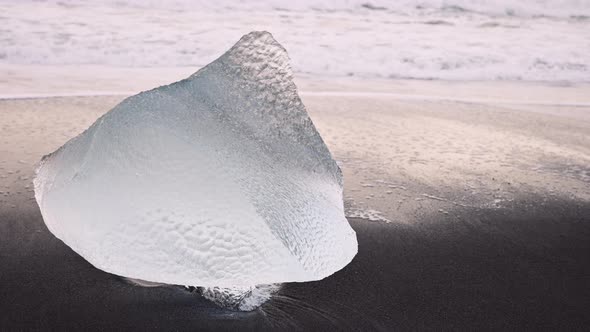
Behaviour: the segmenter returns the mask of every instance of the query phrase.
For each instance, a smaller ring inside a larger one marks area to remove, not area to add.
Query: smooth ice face
[[[348,265],[357,252],[356,236],[344,216],[341,172],[307,114],[293,83],[286,51],[267,32],[252,32],[244,37],[225,54],[187,79],[130,97],[99,119],[86,131],[43,159],[35,183],[35,194],[45,222],[52,233],[98,268],[118,275],[155,282],[199,286],[240,287],[281,282],[319,280]]]

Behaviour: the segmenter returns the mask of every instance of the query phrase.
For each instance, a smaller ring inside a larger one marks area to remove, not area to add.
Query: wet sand
[[[0,329],[7,331],[27,329],[52,330],[311,330],[459,330],[475,329],[584,330],[590,322],[587,313],[590,296],[587,280],[590,273],[590,228],[588,221],[590,206],[566,201],[551,201],[540,206],[535,203],[539,198],[532,197],[515,205],[513,210],[467,210],[459,212],[463,219],[459,222],[433,215],[426,226],[416,227],[395,224],[373,223],[358,219],[350,220],[359,237],[359,254],[349,266],[329,278],[318,282],[285,284],[277,296],[258,310],[247,314],[223,310],[181,287],[145,288],[134,286],[117,277],[96,269],[47,232],[36,209],[14,213],[2,213],[2,222],[11,224],[8,237],[3,226],[1,288],[2,292]]]
[[[470,92],[461,101],[419,97],[407,98],[392,94],[347,94],[341,87],[334,94],[302,94],[315,124],[344,171],[347,215],[370,215],[374,220],[348,218],[359,238],[359,253],[349,266],[323,281],[285,284],[278,295],[256,312],[238,313],[224,310],[179,286],[139,288],[116,276],[97,270],[48,232],[32,195],[33,166],[43,154],[49,153],[80,132],[124,97],[118,96],[42,98],[0,101],[0,330],[229,330],[448,330],[469,329],[584,330],[590,322],[587,312],[590,300],[590,123],[584,93],[575,93],[563,87],[544,87],[540,104],[518,98],[518,93],[508,102]]]

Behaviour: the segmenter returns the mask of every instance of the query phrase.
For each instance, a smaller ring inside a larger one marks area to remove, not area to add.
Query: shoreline
[[[417,95],[393,93],[382,92],[348,91],[336,92],[338,91],[298,91],[299,95],[304,96],[347,97],[353,98],[357,97],[364,98],[389,98],[399,100],[434,101],[442,101],[466,103],[509,105],[551,106],[586,107],[590,107],[590,102],[569,102],[547,101],[542,102],[515,100],[502,100],[470,98],[457,98],[428,95]],[[125,92],[106,91],[102,92],[90,91],[88,92],[62,93],[48,94],[38,93],[40,94],[24,94],[6,95],[0,94],[0,100],[42,99],[77,97],[127,97],[139,93],[131,91]]]
[[[307,74],[294,72],[294,78],[301,95],[341,96],[429,100],[542,105],[585,106],[590,105],[590,82],[536,81],[518,81],[512,80],[478,81],[368,78],[356,77],[335,77],[320,78]],[[47,98],[57,96],[86,96],[131,95],[186,78],[197,71],[200,67],[115,67],[95,65],[78,65],[62,66],[40,65],[17,65],[0,63],[0,99],[19,98]]]

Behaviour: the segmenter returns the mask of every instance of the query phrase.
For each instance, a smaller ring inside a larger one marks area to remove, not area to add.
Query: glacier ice
[[[114,274],[156,283],[249,289],[254,285],[319,280],[346,266],[357,253],[356,235],[344,217],[341,172],[311,121],[296,91],[286,51],[266,32],[253,32],[246,35],[225,54],[186,79],[127,98],[99,119],[88,129],[42,160],[35,179],[35,195],[45,223],[51,232],[96,267]]]
[[[222,307],[242,311],[252,311],[271,298],[272,295],[280,289],[280,284],[265,284],[252,287],[233,287],[229,288],[215,287],[199,287],[198,292],[204,297]]]

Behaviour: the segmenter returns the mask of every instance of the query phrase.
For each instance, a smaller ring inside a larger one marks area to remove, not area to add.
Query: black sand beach
[[[509,210],[456,210],[461,220],[453,221],[436,215],[419,227],[369,222],[358,219],[349,220],[359,236],[359,254],[349,266],[329,278],[318,282],[286,284],[272,300],[256,311],[243,313],[224,310],[180,286],[144,288],[132,285],[121,278],[96,269],[49,233],[33,201],[27,209],[11,212],[4,209],[0,212],[2,228],[0,247],[1,330],[178,330],[376,330],[584,330],[590,323],[587,309],[590,305],[590,288],[588,284],[590,273],[590,204],[564,200],[543,201],[541,197],[530,197],[517,202]]]
[[[590,322],[590,212],[588,170],[584,165],[588,152],[588,121],[575,116],[585,108],[542,112],[486,105],[356,98],[348,98],[304,97],[314,122],[342,167],[345,179],[345,204],[360,209],[378,209],[390,222],[348,218],[358,236],[359,252],[351,264],[330,277],[317,282],[285,284],[273,299],[254,312],[235,312],[222,309],[180,286],[141,288],[95,268],[47,231],[32,193],[33,163],[79,132],[118,102],[122,97],[56,98],[0,101],[0,122],[3,132],[0,141],[0,331],[43,330],[171,330],[175,331],[214,330],[356,330],[360,331],[431,330],[586,330]],[[479,144],[478,139],[488,136],[496,139]],[[412,136],[416,127],[423,128],[419,136]],[[452,156],[436,154],[447,150]]]

